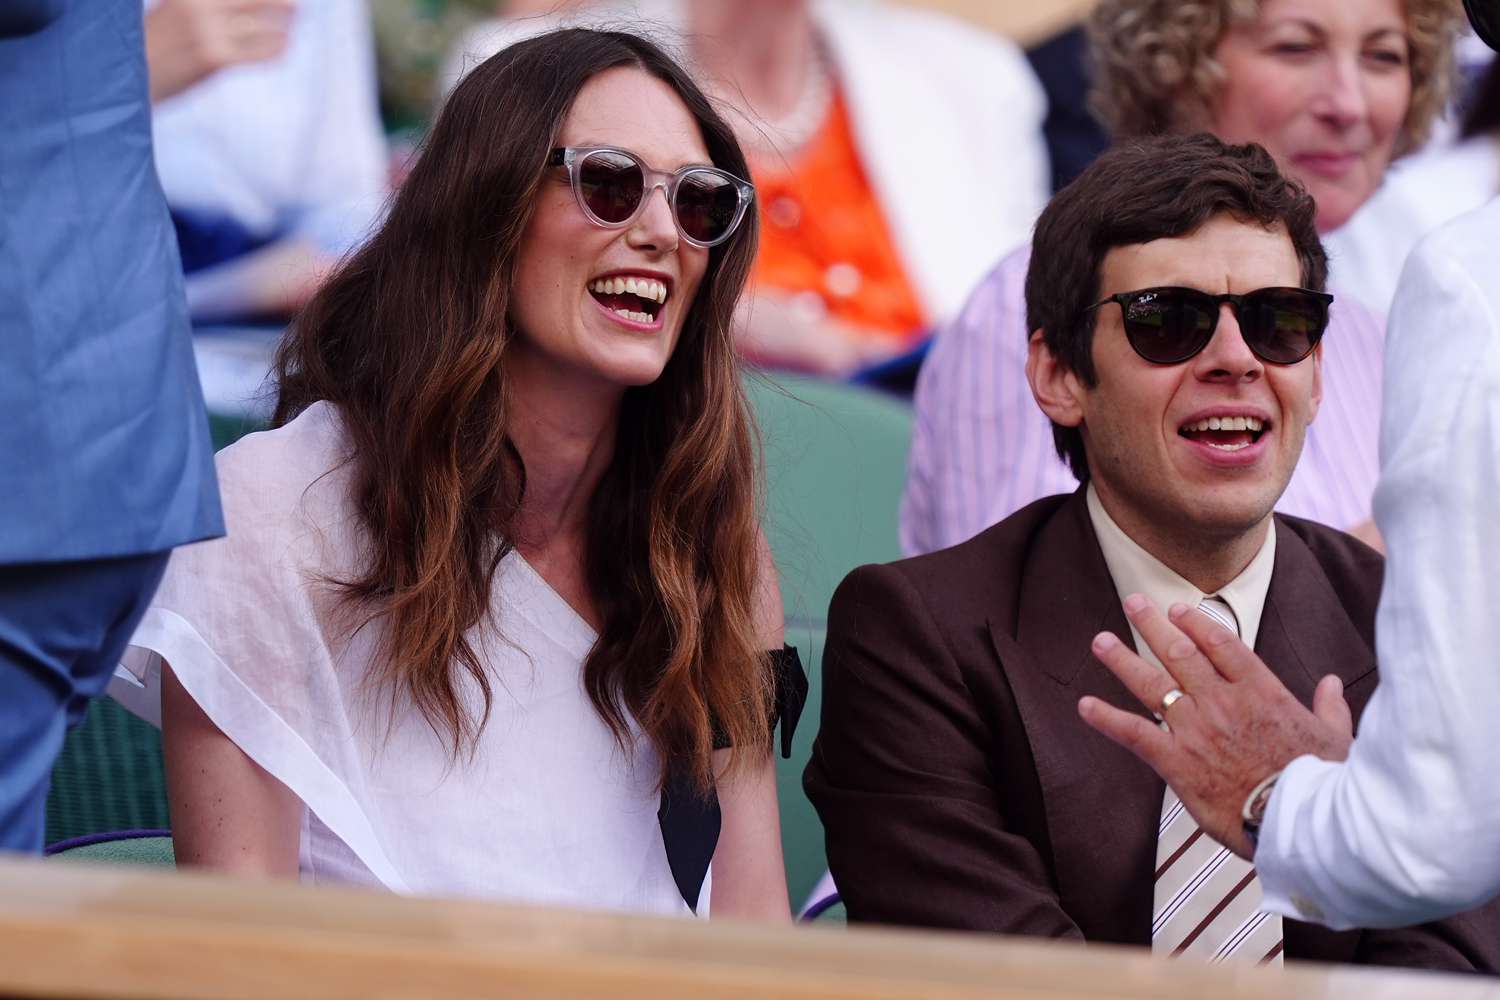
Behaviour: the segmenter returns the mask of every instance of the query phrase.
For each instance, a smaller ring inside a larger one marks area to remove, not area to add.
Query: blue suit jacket
[[[153,160],[140,0],[5,0],[0,5],[0,407],[0,563],[92,559],[154,552],[223,532],[208,429],[194,362],[176,244]]]

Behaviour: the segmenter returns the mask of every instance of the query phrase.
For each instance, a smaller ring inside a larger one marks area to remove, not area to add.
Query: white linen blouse
[[[472,755],[453,759],[445,742],[407,701],[367,682],[381,621],[350,634],[331,580],[353,578],[369,542],[352,504],[346,440],[335,408],[320,402],[280,429],[248,436],[217,456],[229,537],[178,549],[123,665],[149,700],[157,693],[161,663],[167,662],[186,690],[227,737],[303,801],[299,868],[304,881],[368,884],[399,892],[464,896],[664,914],[690,913],[672,876],[657,815],[661,761],[642,733],[623,752],[582,686],[582,665],[597,635],[514,550],[501,561],[493,590],[492,619],[471,635],[488,667],[494,702]],[[460,691],[467,709],[482,710],[477,686],[465,676]]]

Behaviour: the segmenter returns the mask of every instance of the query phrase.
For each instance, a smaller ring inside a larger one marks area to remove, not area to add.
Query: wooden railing
[[[1140,950],[1065,945],[964,935],[845,929],[840,927],[774,928],[725,922],[661,919],[448,900],[401,898],[379,893],[243,881],[142,868],[105,867],[0,859],[0,996],[102,998],[440,998],[481,995],[721,1000],[736,998],[1009,998],[1015,1000],[1122,998],[1301,1000],[1476,999],[1500,995],[1493,981],[1386,971],[1306,967],[1287,970],[1237,969],[1155,959]]]

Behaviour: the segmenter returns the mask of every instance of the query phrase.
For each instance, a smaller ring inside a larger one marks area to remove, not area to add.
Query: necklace
[[[813,39],[812,60],[796,103],[786,112],[773,119],[760,118],[748,107],[740,109],[740,127],[737,131],[742,142],[752,154],[760,154],[767,157],[787,156],[804,147],[826,120],[833,99],[834,83],[831,62],[820,38]]]

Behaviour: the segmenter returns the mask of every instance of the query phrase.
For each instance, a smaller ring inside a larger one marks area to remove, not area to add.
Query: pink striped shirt
[[[1077,481],[1055,451],[1050,422],[1034,402],[1025,374],[1028,337],[1025,320],[1024,285],[1030,253],[1029,243],[1007,255],[977,287],[962,312],[939,331],[918,378],[915,399],[915,425],[900,519],[901,546],[907,555],[929,552],[961,542],[1039,497],[1075,490]],[[1276,509],[1345,530],[1369,519],[1377,472],[1384,324],[1355,301],[1341,297],[1333,306],[1322,358],[1323,399],[1297,467]]]

